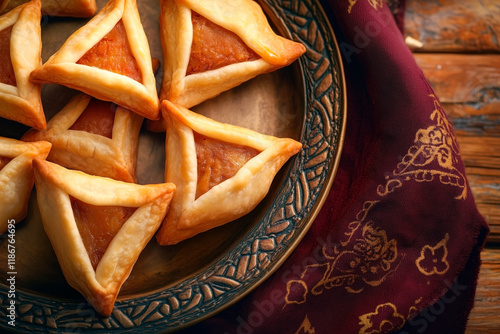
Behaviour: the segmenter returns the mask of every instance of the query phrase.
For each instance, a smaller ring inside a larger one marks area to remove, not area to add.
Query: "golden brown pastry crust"
[[[111,314],[116,298],[122,285],[129,275],[141,252],[157,230],[166,212],[175,189],[173,184],[140,185],[89,175],[79,171],[74,171],[46,161],[35,159],[34,164],[36,189],[43,225],[55,252],[64,275],[68,283],[82,294],[101,316],[107,316]],[[123,225],[111,242],[94,272],[94,270],[76,224],[70,202],[70,196],[92,205],[137,207],[134,213]]]
[[[42,141],[30,143],[4,137],[0,137],[0,157],[12,159],[0,171],[0,189],[2,189],[0,196],[0,234],[2,234],[7,230],[8,220],[20,221],[26,216],[29,199],[33,185],[34,180],[32,162],[33,158],[45,159],[49,153],[51,146],[49,142]]]
[[[177,189],[168,213],[157,235],[158,244],[165,245],[174,244],[210,229],[232,221],[248,213],[265,197],[276,174],[286,161],[300,150],[303,145],[292,139],[275,137],[261,134],[251,130],[224,123],[220,123],[165,100],[161,104],[166,126],[166,155],[165,180],[176,184]],[[233,177],[212,188],[196,200],[195,196],[197,183],[197,171],[196,150],[193,135],[193,131],[205,136],[226,142],[250,147],[262,152],[248,161]]]
[[[273,71],[290,64],[306,51],[305,47],[301,44],[282,37],[273,32],[261,8],[254,0],[211,0],[161,0],[160,28],[161,40],[164,59],[163,78],[160,93],[160,101],[165,100],[190,108],[261,74]],[[234,33],[242,39],[244,43],[260,56],[260,59],[232,64],[217,69],[204,72],[186,75],[186,71],[189,63],[193,34],[191,15],[192,10],[218,25]],[[153,131],[163,131],[163,124],[153,124],[156,122],[147,122],[149,129]]]
[[[70,36],[59,50],[54,54],[40,67],[31,73],[30,78],[33,82],[42,83],[55,83],[79,90],[101,100],[113,102],[142,116],[153,120],[159,118],[159,103],[148,40],[145,34],[140,18],[135,0],[110,0],[104,8],[85,25]],[[126,31],[129,45],[142,76],[142,83],[126,76],[91,66],[77,64],[84,54],[103,38],[106,34],[110,32],[121,19]]]
[[[136,170],[137,148],[140,129],[143,121],[142,117],[128,110],[118,106],[115,111],[112,138],[108,138],[101,135],[78,130],[71,130],[70,128],[80,116],[93,98],[85,94],[78,94],[72,98],[64,108],[49,121],[46,130],[39,130],[31,129],[21,138],[26,141],[35,141],[44,140],[52,143],[52,149],[47,159],[51,161],[71,169],[81,170],[88,174],[108,177],[127,182],[136,182]]]
[[[97,5],[95,0],[42,0],[42,14],[52,16],[75,17],[90,17],[96,13],[97,9]],[[0,0],[0,12],[6,12],[28,1],[24,0]]]
[[[40,0],[34,0],[17,7],[6,14],[0,17],[0,30],[12,26],[10,49],[11,60],[16,79],[16,86],[5,84],[0,82],[0,117],[12,120],[35,128],[42,129],[46,128],[46,120],[41,100],[41,85],[32,83],[29,79],[30,73],[41,65],[41,50],[42,46],[41,41],[41,28],[40,24],[41,16],[40,6],[41,6]]]

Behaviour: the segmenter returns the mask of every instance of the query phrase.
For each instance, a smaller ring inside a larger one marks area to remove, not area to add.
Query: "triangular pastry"
[[[252,0],[161,0],[160,29],[164,61],[164,70],[160,96],[160,101],[165,99],[188,108],[198,104],[246,81],[260,74],[276,70],[290,64],[306,51],[303,44],[278,36],[271,28],[259,4]]]
[[[52,143],[52,149],[47,160],[51,161],[71,169],[79,170],[88,174],[107,177],[127,182],[136,182],[136,164],[138,140],[143,118],[135,113],[109,102],[95,99],[88,95],[82,93],[74,96],[62,110],[50,119],[46,130],[39,130],[31,129],[21,138],[26,141],[46,140]]]
[[[31,194],[34,180],[32,162],[33,158],[45,159],[49,153],[51,146],[49,142],[40,141],[40,142],[27,143],[14,139],[0,137],[0,187],[1,191],[0,196],[0,235],[7,231],[8,221],[13,221],[17,222],[26,217],[29,198]]]
[[[51,16],[74,17],[81,17],[83,18],[90,17],[96,13],[97,9],[97,5],[95,0],[42,0],[42,14]],[[28,1],[26,0],[0,0],[0,12],[5,12]]]
[[[166,152],[165,181],[174,183],[177,189],[166,217],[157,235],[157,242],[162,245],[175,244],[197,234],[232,221],[250,212],[266,195],[275,176],[286,161],[301,150],[302,144],[292,139],[275,137],[258,133],[252,130],[216,121],[164,100],[161,105],[166,128]]]
[[[142,251],[159,227],[166,212],[175,189],[175,185],[167,183],[148,185],[142,185],[118,181],[107,178],[92,176],[79,171],[70,170],[51,162],[35,159],[34,164],[37,198],[44,228],[52,245],[66,280],[72,287],[81,293],[101,316],[110,316],[117,296]]]
[[[40,67],[31,73],[30,78],[33,82],[42,83],[56,83],[81,91],[98,99],[113,102],[136,113],[149,119],[159,119],[159,103],[148,40],[143,28],[135,0],[111,0],[90,21],[70,36],[59,50],[54,54]]]
[[[35,128],[42,129],[46,128],[46,121],[41,100],[41,85],[32,83],[29,79],[30,73],[41,65],[41,50],[42,46],[41,39],[41,5],[40,0],[33,0],[17,7],[0,17],[0,116]]]

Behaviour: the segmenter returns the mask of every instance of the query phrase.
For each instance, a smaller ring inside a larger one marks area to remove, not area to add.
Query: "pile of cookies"
[[[219,122],[192,111],[191,108],[261,74],[277,70],[292,63],[306,51],[303,45],[277,35],[270,26],[260,6],[252,0],[160,0],[160,40],[163,60],[153,60],[135,0],[111,0],[98,12],[94,2],[89,0],[59,1],[32,0],[15,6],[4,0],[0,5],[3,14],[0,19],[0,116],[31,127],[20,140],[0,137],[0,227],[4,233],[9,220],[21,221],[25,217],[31,189],[35,186],[43,225],[68,283],[82,294],[100,315],[109,316],[121,287],[145,246],[155,236],[159,245],[171,245],[213,228],[230,222],[252,211],[268,192],[274,178],[285,162],[300,151],[302,144],[292,139],[270,136],[242,127]],[[165,131],[165,183],[144,185],[137,183],[136,164],[139,133],[145,120],[150,130]],[[41,14],[89,17],[89,21],[73,33],[44,64],[41,60]],[[41,87],[45,84],[61,85],[79,92],[47,122],[41,98]],[[158,93],[155,73],[162,62],[162,81]],[[56,5],[63,6],[58,13]]]

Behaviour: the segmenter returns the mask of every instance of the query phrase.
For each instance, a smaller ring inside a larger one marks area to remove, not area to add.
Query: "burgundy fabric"
[[[480,262],[479,255],[489,228],[477,210],[465,173],[454,131],[436,95],[417,66],[410,51],[405,45],[402,33],[402,2],[390,7],[381,0],[325,0],[324,5],[334,27],[343,57],[348,95],[347,130],[340,166],[326,203],[302,242],[280,268],[254,291],[233,306],[185,331],[195,333],[458,333],[464,332],[473,301]],[[395,20],[390,11],[399,7]]]

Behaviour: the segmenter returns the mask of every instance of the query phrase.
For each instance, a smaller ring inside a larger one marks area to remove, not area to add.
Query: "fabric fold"
[[[478,211],[468,182],[454,130],[439,100],[406,46],[401,32],[404,2],[393,3],[365,0],[344,1],[324,0],[323,4],[336,34],[343,60],[347,87],[347,130],[340,164],[333,186],[321,211],[305,237],[291,255],[273,275],[242,300],[218,314],[186,330],[187,332],[226,333],[464,333],[468,315],[473,304],[482,248],[489,230],[485,221]],[[396,9],[396,17],[391,9]]]

